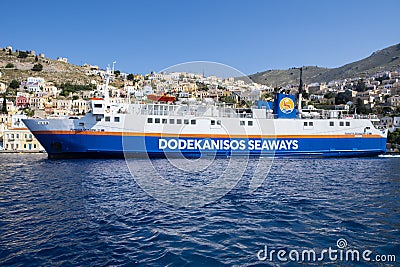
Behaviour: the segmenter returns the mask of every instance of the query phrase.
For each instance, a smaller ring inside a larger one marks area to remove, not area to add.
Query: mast
[[[301,118],[302,106],[302,95],[303,89],[302,72],[302,66],[300,69],[300,81],[298,90],[299,94],[298,97],[298,108],[299,118]]]
[[[111,70],[109,64],[106,71],[106,81],[104,87],[104,99],[106,103],[108,103],[110,102],[109,97],[109,89],[108,87],[110,79],[110,76],[114,74],[114,66],[116,62],[114,61],[112,64],[112,68]]]

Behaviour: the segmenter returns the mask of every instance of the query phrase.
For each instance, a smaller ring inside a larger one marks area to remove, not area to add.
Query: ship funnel
[[[302,104],[302,95],[303,89],[302,72],[302,66],[300,69],[300,79],[298,91],[299,92],[298,99],[298,110],[299,118],[301,118]]]

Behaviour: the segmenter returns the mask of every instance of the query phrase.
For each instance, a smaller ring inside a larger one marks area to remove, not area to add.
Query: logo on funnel
[[[291,98],[285,97],[283,98],[282,98],[279,104],[280,109],[283,113],[288,114],[289,114],[293,111],[295,106],[293,100]]]

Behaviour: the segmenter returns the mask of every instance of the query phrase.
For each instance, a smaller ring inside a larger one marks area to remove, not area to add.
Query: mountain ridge
[[[354,62],[346,64],[340,67],[334,68],[326,68],[314,66],[303,66],[303,81],[308,84],[313,83],[320,83],[338,80],[342,80],[346,78],[354,78],[358,77],[362,78],[366,78],[383,71],[392,71],[400,69],[400,43],[374,52],[369,56]],[[275,87],[298,83],[299,71],[294,68],[286,70],[269,70],[249,75],[250,78],[255,82]]]

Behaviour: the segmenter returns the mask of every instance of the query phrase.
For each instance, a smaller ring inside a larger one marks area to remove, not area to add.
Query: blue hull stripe
[[[128,155],[135,155],[140,156],[145,154],[151,157],[161,157],[170,156],[174,154],[182,154],[189,157],[198,157],[201,155],[220,156],[224,157],[229,156],[241,155],[260,156],[291,156],[314,157],[340,157],[375,156],[386,152],[386,138],[373,137],[365,138],[338,138],[334,137],[330,138],[296,138],[259,139],[257,138],[214,138],[210,139],[198,138],[161,138],[157,136],[132,136],[98,135],[60,134],[55,134],[33,133],[46,150],[50,157],[123,157],[124,153]]]

